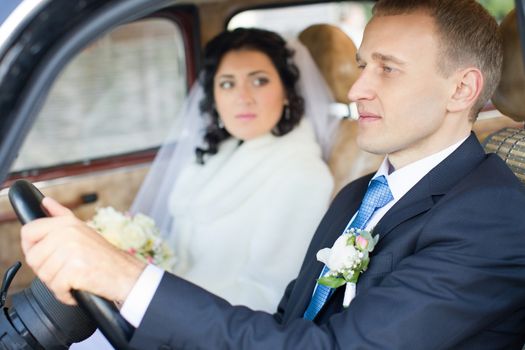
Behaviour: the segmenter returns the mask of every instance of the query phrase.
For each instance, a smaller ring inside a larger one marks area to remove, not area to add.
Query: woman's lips
[[[236,118],[242,120],[251,120],[256,118],[256,114],[252,113],[241,113],[236,115]]]

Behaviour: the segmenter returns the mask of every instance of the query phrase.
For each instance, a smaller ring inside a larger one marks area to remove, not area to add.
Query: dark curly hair
[[[292,59],[294,52],[286,47],[286,41],[276,33],[266,30],[251,28],[238,28],[232,31],[224,31],[209,42],[205,47],[202,71],[200,78],[200,83],[203,87],[204,97],[200,103],[200,109],[202,113],[211,117],[205,133],[204,138],[207,148],[196,148],[197,161],[203,165],[205,154],[212,155],[217,153],[219,144],[231,136],[224,128],[219,126],[219,116],[216,110],[213,91],[216,72],[223,56],[230,51],[245,49],[260,51],[269,57],[276,69],[282,82],[288,102],[289,113],[286,118],[281,117],[277,125],[272,131],[272,135],[279,136],[287,134],[300,122],[304,112],[304,101],[296,89],[296,84],[299,78],[299,71]]]

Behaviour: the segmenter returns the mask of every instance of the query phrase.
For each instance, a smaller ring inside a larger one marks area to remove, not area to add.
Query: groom
[[[377,2],[372,19],[367,26],[357,58],[362,73],[349,92],[350,99],[357,102],[360,114],[358,144],[366,151],[388,155],[376,174],[364,177],[350,184],[339,193],[317,229],[297,279],[290,283],[275,315],[253,311],[241,306],[235,307],[202,289],[152,266],[148,267],[112,247],[60,205],[47,197],[43,203],[54,217],[37,220],[22,227],[22,242],[27,261],[39,276],[63,301],[71,303],[70,288],[86,290],[113,300],[125,301],[121,313],[137,327],[130,346],[140,349],[333,349],[520,349],[524,342],[525,320],[525,194],[522,185],[496,155],[486,155],[471,130],[473,122],[498,83],[501,65],[501,46],[495,21],[474,0],[383,0]],[[359,278],[355,297],[347,309],[342,306],[344,288],[331,289],[315,283],[325,266],[316,259],[317,250],[331,246],[347,226],[371,230],[380,238],[371,256],[369,268]]]

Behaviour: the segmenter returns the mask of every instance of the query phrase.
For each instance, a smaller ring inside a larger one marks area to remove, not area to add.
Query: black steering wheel
[[[90,316],[114,348],[119,349],[130,349],[128,344],[135,330],[133,326],[123,318],[114,303],[96,295],[86,292],[78,290],[73,290],[72,294],[80,307]],[[9,192],[9,199],[16,214],[21,223],[25,224],[38,218],[47,217],[48,215],[43,208],[41,203],[44,196],[34,185],[25,180],[18,180],[11,185]]]

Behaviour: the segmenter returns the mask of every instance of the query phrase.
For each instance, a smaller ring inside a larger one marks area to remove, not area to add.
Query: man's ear
[[[469,110],[477,100],[483,88],[484,84],[483,76],[480,70],[474,67],[470,67],[457,71],[455,74],[455,81],[456,83],[447,107],[449,112],[458,112],[464,110]]]

